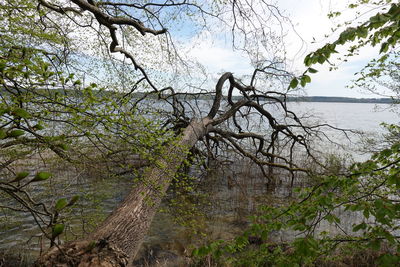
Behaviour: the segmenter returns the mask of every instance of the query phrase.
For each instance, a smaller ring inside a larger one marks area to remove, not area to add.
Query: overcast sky
[[[297,36],[292,32],[286,39],[286,43],[288,51],[288,56],[292,60],[292,70],[302,73],[306,68],[302,63],[305,56],[310,52],[324,45],[328,40],[324,36],[331,33],[331,28],[333,28],[339,20],[335,22],[329,19],[327,15],[329,11],[341,11],[345,14],[340,18],[340,22],[354,16],[354,10],[349,10],[345,8],[350,2],[346,0],[278,0],[277,4],[282,12],[290,18],[299,36]],[[305,90],[307,95],[314,96],[335,96],[358,97],[377,97],[360,90],[346,88],[346,85],[350,85],[355,73],[361,69],[372,57],[377,55],[376,49],[368,48],[361,51],[360,56],[352,58],[349,62],[341,64],[338,70],[333,71],[329,71],[329,66],[315,65],[319,72],[312,75],[312,83],[308,85]],[[245,56],[233,51],[229,44],[220,41],[212,40],[212,36],[202,36],[197,44],[190,51],[191,55],[195,57],[212,72],[225,71],[231,71],[237,74],[249,74],[251,67],[243,62],[248,62]],[[315,38],[316,43],[312,44],[313,38]],[[304,42],[301,42],[300,35]],[[371,14],[366,15],[368,18]]]

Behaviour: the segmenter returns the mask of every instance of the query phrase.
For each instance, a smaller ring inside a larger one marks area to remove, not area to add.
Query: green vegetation
[[[58,170],[53,171],[57,165],[64,165],[66,172],[76,173],[77,170],[91,172],[95,169],[100,179],[115,174],[116,167],[120,173],[130,172],[133,176],[136,171],[127,159],[127,155],[138,155],[142,161],[152,159],[163,143],[171,139],[171,135],[160,127],[157,119],[150,119],[151,111],[146,114],[137,110],[130,98],[117,94],[108,93],[96,84],[83,85],[81,80],[67,70],[67,57],[63,57],[60,51],[69,47],[71,40],[64,35],[67,25],[58,24],[48,18],[38,10],[35,1],[8,1],[0,6],[1,29],[0,52],[0,85],[1,89],[0,116],[0,178],[0,189],[2,197],[1,207],[5,209],[4,217],[9,214],[7,210],[17,211],[32,216],[44,237],[49,239],[52,246],[63,232],[67,223],[73,216],[71,208],[79,199],[90,200],[89,194],[76,191],[74,196],[66,189],[72,185],[74,181],[65,181],[65,173]],[[44,20],[49,29],[37,22]],[[62,196],[63,189],[70,197]],[[93,218],[97,225],[99,220]]]
[[[297,77],[286,71],[281,60],[257,62],[250,80],[240,79],[228,72],[223,74],[212,91],[186,92],[186,84],[176,89],[168,83],[182,82],[181,72],[188,71],[198,80],[190,60],[184,61],[171,45],[166,25],[177,27],[186,20],[201,29],[219,22],[233,31],[233,47],[241,44],[250,57],[258,57],[260,47],[269,47],[266,40],[274,39],[272,43],[279,52],[279,38],[258,34],[260,25],[250,24],[255,18],[263,25],[265,16],[236,1],[213,1],[203,6],[192,1],[156,3],[141,0],[136,3],[82,1],[6,0],[0,7],[0,205],[7,215],[29,214],[50,246],[62,249],[63,241],[81,238],[100,223],[104,214],[86,211],[91,204],[97,210],[113,190],[113,183],[104,183],[103,192],[87,192],[83,182],[81,190],[70,189],[73,182],[66,174],[110,179],[125,176],[132,178],[133,188],[123,207],[132,204],[134,208],[122,214],[114,213],[110,220],[120,216],[118,226],[94,230],[79,256],[106,247],[126,264],[128,257],[134,257],[141,243],[161,200],[167,194],[169,206],[164,209],[176,214],[174,221],[186,228],[191,235],[201,239],[206,235],[206,213],[199,208],[212,204],[199,186],[208,179],[191,173],[193,166],[204,173],[223,168],[223,163],[247,159],[262,175],[268,188],[279,187],[279,174],[289,176],[293,180],[306,177],[312,181],[312,186],[294,189],[286,203],[263,203],[251,217],[251,224],[247,230],[232,240],[218,240],[192,250],[192,264],[201,266],[206,261],[217,266],[326,266],[345,259],[349,252],[370,253],[377,265],[392,266],[400,262],[400,203],[398,196],[400,185],[400,126],[386,124],[389,134],[387,145],[367,161],[343,167],[335,158],[326,167],[314,157],[310,142],[319,135],[322,126],[306,126],[285,104],[294,99],[287,96],[296,88],[310,83],[312,75],[318,71],[315,65],[327,63],[336,68],[330,61],[339,46],[349,45],[348,53],[339,60],[349,60],[365,46],[379,46],[380,56],[361,70],[354,84],[371,91],[379,90],[371,81],[383,84],[392,93],[391,98],[362,100],[363,102],[384,103],[397,102],[399,74],[397,49],[400,36],[400,5],[392,1],[359,1],[348,6],[354,10],[370,3],[381,12],[342,31],[337,39],[305,57],[306,72]],[[340,213],[355,214],[357,218],[350,231],[342,229]],[[146,218],[129,233],[107,232],[129,224],[132,218]],[[304,153],[318,168],[314,169],[296,161],[296,151]],[[334,225],[343,231],[341,235],[334,235],[328,231],[318,231],[322,222]],[[277,233],[295,233],[294,239],[279,243],[270,238]],[[264,134],[255,129],[253,115],[267,127]],[[80,217],[84,226],[77,232],[72,224]],[[333,98],[329,101],[358,102],[353,99]],[[267,5],[272,15],[279,17],[272,5]],[[277,114],[270,112],[269,105],[279,108]],[[261,84],[275,90],[257,89]],[[64,260],[57,256],[53,258],[49,257],[42,260]],[[321,101],[327,99],[315,97],[310,100]],[[182,254],[189,254],[181,245]],[[68,255],[79,263],[81,259]],[[209,99],[210,107],[203,105]]]
[[[398,125],[386,125],[391,137],[389,145],[375,154],[367,161],[353,164],[344,172],[321,176],[316,184],[309,188],[296,189],[296,200],[282,206],[270,205],[260,207],[260,215],[253,216],[251,227],[240,236],[230,242],[220,240],[193,251],[193,255],[201,258],[209,254],[214,260],[216,265],[253,266],[335,266],[343,263],[355,266],[375,264],[379,266],[396,266],[400,261],[400,238],[398,234],[400,213],[400,206],[398,198],[400,158],[399,129]],[[314,73],[318,70],[309,67],[318,63],[322,64],[326,62],[336,53],[336,47],[350,43],[349,54],[344,56],[350,58],[361,48],[368,45],[376,46],[380,45],[380,56],[365,67],[355,85],[371,91],[380,91],[374,84],[365,85],[372,81],[377,82],[381,77],[396,99],[398,95],[397,84],[398,67],[396,50],[399,40],[400,5],[391,1],[359,1],[359,3],[351,4],[350,9],[370,4],[380,7],[383,10],[355,27],[350,27],[343,31],[335,42],[329,43],[306,57],[304,62],[308,69],[299,77],[293,79],[290,84],[291,89],[297,87],[299,83],[303,86],[312,81],[308,73]],[[354,218],[360,218],[352,226],[351,231],[343,230],[341,235],[333,235],[328,231],[318,231],[318,225],[324,221],[342,228],[340,215],[344,213],[355,214]],[[286,243],[277,243],[270,241],[270,235],[277,231],[294,232],[298,235],[293,241]],[[369,262],[356,262],[346,259],[349,255],[361,253],[367,258],[371,256]],[[388,74],[392,79],[384,80]],[[341,13],[334,13],[335,17]],[[254,244],[254,239],[259,241]]]

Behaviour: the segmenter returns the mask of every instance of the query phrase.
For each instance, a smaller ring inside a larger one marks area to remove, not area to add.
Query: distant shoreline
[[[400,103],[400,100],[393,98],[355,98],[347,97],[325,96],[292,96],[288,95],[286,98],[286,102],[319,102],[342,103],[364,103],[387,104],[396,104]],[[184,94],[186,93],[181,93],[177,95],[177,99],[184,99],[188,100],[192,99],[203,100],[213,100],[214,96],[212,93],[208,94],[203,94],[197,95],[192,93]],[[52,89],[48,90],[44,89],[35,89],[38,91],[42,91],[42,93],[59,93],[66,94],[72,96],[78,96],[82,95],[82,91],[78,90],[73,90],[69,89],[65,90],[61,89]],[[112,91],[103,91],[93,90],[100,94],[108,94],[112,95],[114,94],[121,95],[124,93]],[[135,92],[130,95],[134,98],[143,98],[146,94],[142,92]],[[243,99],[243,96],[235,96],[231,96],[233,100],[238,100]],[[0,88],[0,93],[8,93],[4,88]],[[149,95],[148,98],[156,98],[156,95]],[[260,95],[260,100],[264,98]],[[223,96],[223,98],[227,98],[227,96]],[[280,96],[278,99],[282,99]]]
[[[393,104],[398,103],[398,101],[394,99],[390,98],[357,98],[341,97],[337,97],[315,96],[306,96],[304,97],[288,97],[287,100],[289,102],[326,102],[347,103],[365,103],[386,104]]]

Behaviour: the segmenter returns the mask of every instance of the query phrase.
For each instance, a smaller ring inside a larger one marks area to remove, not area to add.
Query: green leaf
[[[193,249],[192,254],[193,257],[195,257],[199,256],[199,249],[195,248],[197,249]]]
[[[43,130],[44,128],[45,127],[40,124],[35,124],[37,125],[33,126],[33,129],[36,130]]]
[[[324,56],[323,55],[319,55],[317,59],[317,62],[321,64],[323,64],[326,60]]]
[[[310,66],[312,63],[312,54],[310,54],[306,56],[304,60],[304,64],[307,66]]]
[[[357,232],[357,231],[366,229],[367,228],[367,224],[364,222],[361,223],[353,227],[353,232]]]
[[[58,200],[55,205],[55,209],[56,211],[60,211],[65,208],[68,204],[67,200],[66,198],[62,198]]]
[[[9,108],[0,108],[0,116],[4,115],[4,114],[9,112]]]
[[[52,174],[48,172],[39,172],[35,175],[34,179],[31,180],[31,182],[42,181],[46,180],[51,177]]]
[[[357,33],[360,39],[361,38],[366,38],[368,35],[368,29],[365,27],[359,27],[357,31]]]
[[[25,172],[19,172],[11,182],[16,182],[20,181],[25,178],[29,175],[29,172],[23,171]]]
[[[223,253],[221,249],[217,249],[213,252],[213,256],[218,259],[219,258],[221,257]]]
[[[6,67],[6,63],[4,62],[0,62],[0,72],[3,72]]]
[[[7,137],[15,138],[21,136],[25,134],[26,133],[22,130],[18,129],[17,130],[13,130],[9,132],[7,132]]]
[[[261,235],[261,239],[265,241],[268,240],[269,234],[269,232],[265,230],[263,232],[262,230],[260,237]]]
[[[399,260],[400,262],[400,257],[395,255],[389,254],[386,253],[386,254],[381,255],[378,259],[379,266],[387,267],[398,266]]]
[[[307,83],[305,79],[304,80],[304,76],[303,76],[300,81],[301,86],[304,87],[305,87]]]
[[[384,42],[381,46],[380,52],[378,53],[384,53],[388,51],[389,45],[387,42]]]
[[[386,158],[392,155],[392,153],[393,153],[391,149],[385,149],[381,151],[380,154],[382,156],[385,158]]]
[[[59,147],[63,150],[68,150],[68,145],[64,143],[60,144],[58,144],[58,148]]]
[[[293,89],[297,87],[299,82],[297,78],[293,78],[291,82],[290,83],[289,88],[292,88]]]
[[[308,238],[300,238],[294,241],[294,244],[296,251],[300,256],[305,257],[311,256],[315,253],[314,249],[315,249],[316,242],[310,238],[306,237]]]
[[[198,250],[198,256],[205,256],[209,254],[209,252],[210,252],[208,247],[204,246],[202,248],[201,246]]]
[[[63,224],[55,224],[52,228],[52,237],[54,238],[58,236],[64,231],[65,225]]]
[[[316,73],[319,71],[313,68],[308,68],[308,72],[312,73]]]
[[[243,236],[238,236],[240,237],[237,237],[235,241],[236,241],[236,243],[239,247],[243,247],[249,244],[248,238],[247,238]]]
[[[331,53],[338,53],[338,51],[336,51],[336,44],[328,44],[327,47],[328,52],[329,50],[329,54],[327,56],[329,57]]]
[[[17,108],[13,110],[11,114],[17,117],[24,118],[29,118],[31,116],[30,113],[28,113],[25,109],[19,108]]]
[[[372,248],[372,249],[377,251],[380,250],[381,246],[381,240],[379,239],[375,239],[371,240],[368,244],[368,247]]]
[[[368,208],[364,209],[363,214],[366,219],[368,219],[370,216],[370,210],[371,209]]]
[[[388,182],[388,184],[397,185],[399,185],[400,183],[400,178],[398,173],[397,173],[393,175],[389,175],[387,180]]]
[[[3,139],[7,137],[7,133],[2,129],[0,129],[0,140]]]

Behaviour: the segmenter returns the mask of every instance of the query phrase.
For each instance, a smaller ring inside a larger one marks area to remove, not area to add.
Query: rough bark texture
[[[167,147],[164,154],[156,162],[155,166],[147,169],[143,176],[143,180],[135,186],[125,199],[99,227],[83,241],[78,241],[67,244],[59,248],[55,247],[46,252],[36,263],[37,266],[124,266],[132,262],[142,243],[164,194],[168,188],[171,181],[183,161],[187,156],[187,151],[202,137],[207,133],[212,122],[211,118],[207,117],[201,120],[193,120],[190,124],[184,131],[180,139]]]
[[[61,247],[54,247],[49,250],[36,261],[35,266],[56,267],[67,267],[71,266],[88,267],[92,267],[97,266],[102,267],[127,266],[129,258],[126,254],[115,245],[109,243],[104,240],[100,240],[99,242],[92,242],[87,240],[85,241],[77,241],[66,244]]]

